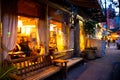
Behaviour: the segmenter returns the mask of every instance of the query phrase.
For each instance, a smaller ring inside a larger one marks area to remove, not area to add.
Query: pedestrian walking
[[[120,49],[120,39],[119,37],[116,41],[117,47],[117,49]]]
[[[115,39],[113,39],[113,44],[115,47],[116,42],[115,44]]]
[[[110,46],[110,40],[109,38],[107,42],[108,46],[109,48]]]

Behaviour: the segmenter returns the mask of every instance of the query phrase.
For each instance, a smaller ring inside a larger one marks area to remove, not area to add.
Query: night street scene
[[[0,80],[120,80],[120,0],[0,0]]]

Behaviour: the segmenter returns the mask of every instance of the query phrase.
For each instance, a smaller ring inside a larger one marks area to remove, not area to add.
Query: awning
[[[74,8],[74,6],[78,8],[78,12],[77,13],[81,16],[87,19],[92,19],[99,22],[105,22],[106,20],[105,15],[104,15],[101,7],[99,3],[98,4],[98,0],[48,0],[50,1],[57,4],[57,5],[61,5],[60,6],[67,9],[71,11],[71,8]],[[70,6],[73,5],[73,7]]]

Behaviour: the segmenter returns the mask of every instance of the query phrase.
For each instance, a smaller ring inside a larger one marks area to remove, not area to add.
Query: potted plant
[[[95,35],[96,23],[97,22],[90,20],[88,20],[84,22],[84,29],[83,27],[87,40],[86,38],[86,43],[85,48],[86,46],[85,50],[86,58],[89,59],[95,59],[96,55],[96,53],[97,47],[91,47],[91,43],[89,46],[86,45],[92,42],[89,42],[90,38],[91,38]]]
[[[1,62],[0,65],[0,80],[20,80],[20,79],[14,72],[18,71],[17,70],[12,64],[10,61],[6,60],[5,59],[3,65]]]
[[[96,52],[97,54],[97,47],[90,47],[85,49],[86,58],[89,59],[95,59],[97,56]]]

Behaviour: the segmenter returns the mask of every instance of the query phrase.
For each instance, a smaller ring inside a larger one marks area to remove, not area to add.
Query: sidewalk
[[[118,50],[114,47],[115,48],[111,47],[106,49],[106,53],[104,57],[94,60],[92,60],[88,62],[81,66],[79,66],[79,65],[75,67],[68,72],[67,79],[65,80],[113,80],[112,78],[112,74],[111,74],[113,70],[113,64],[116,62],[120,62],[120,50]]]

